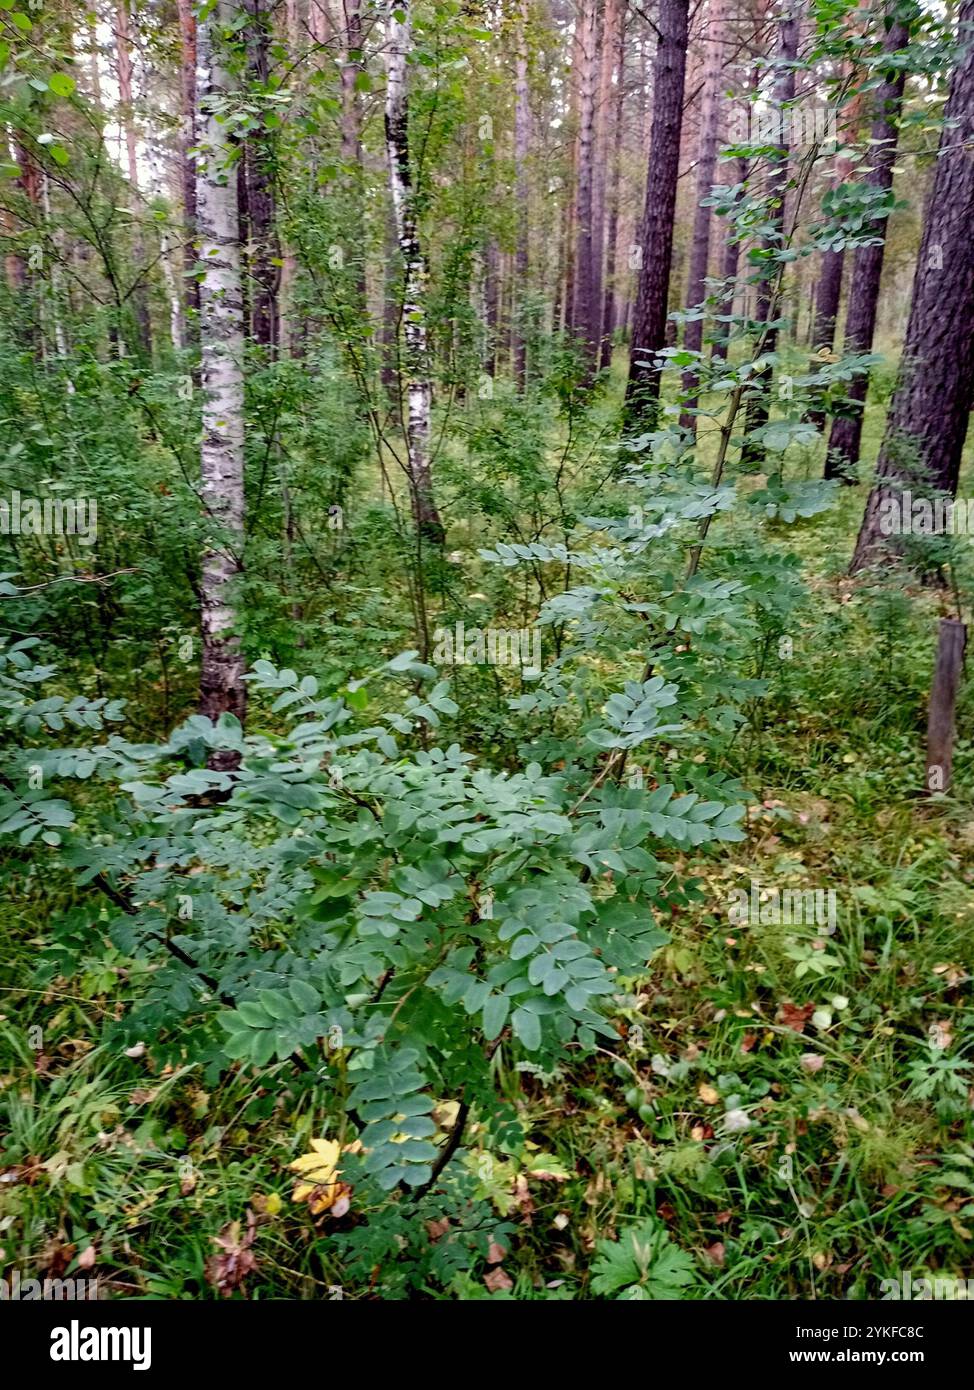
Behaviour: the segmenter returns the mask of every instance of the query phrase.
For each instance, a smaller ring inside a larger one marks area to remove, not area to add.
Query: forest
[[[974,397],[974,0],[0,0],[0,1296],[169,1302],[884,1301],[974,1297],[974,732],[965,651],[974,587],[974,469],[965,439]]]

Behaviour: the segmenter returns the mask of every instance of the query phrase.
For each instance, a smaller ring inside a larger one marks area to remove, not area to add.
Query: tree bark
[[[249,290],[247,297],[250,335],[253,341],[266,348],[272,356],[277,352],[279,327],[278,296],[280,283],[279,248],[276,235],[276,212],[273,179],[273,139],[266,130],[249,134],[243,146],[241,204],[244,211],[240,239],[246,249]],[[246,34],[246,65],[248,85],[255,90],[266,89],[269,77],[269,29],[265,0],[243,0],[248,19]]]
[[[940,621],[936,664],[928,704],[928,723],[926,765],[926,791],[930,794],[949,791],[952,777],[953,750],[955,735],[955,704],[963,668],[967,634],[965,625],[956,619],[942,618]]]
[[[679,163],[687,40],[689,0],[660,0],[659,38],[654,67],[654,94],[652,130],[643,220],[640,241],[642,259],[635,305],[625,409],[630,422],[639,418],[655,425],[660,394],[660,370],[654,356],[665,344],[674,219]]]
[[[343,182],[349,205],[350,239],[357,269],[355,283],[356,313],[360,313],[364,323],[366,314],[366,246],[362,175],[361,111],[357,79],[362,70],[363,33],[360,0],[344,0],[345,23],[342,41],[341,84],[341,154],[343,166]]]
[[[432,394],[425,301],[427,270],[419,234],[409,153],[409,110],[406,83],[406,63],[411,41],[411,17],[407,0],[401,0],[387,19],[385,133],[396,231],[403,272],[404,367],[407,379],[407,416],[405,426],[412,511],[418,534],[435,545],[442,545],[446,534],[434,500],[429,458],[430,421]]]
[[[877,466],[877,480],[869,495],[852,563],[854,573],[891,545],[891,538],[882,534],[881,517],[884,504],[904,483],[954,496],[974,389],[974,161],[970,152],[974,139],[974,45],[969,42],[974,21],[974,0],[962,0],[958,20],[969,43],[952,76],[931,196],[928,204],[915,275],[910,312],[896,387]]]
[[[575,211],[576,237],[574,300],[572,315],[573,329],[582,355],[583,380],[591,382],[597,365],[598,345],[601,334],[601,315],[596,322],[595,310],[598,278],[594,196],[594,165],[596,154],[596,107],[598,63],[599,0],[583,0],[579,21],[576,56],[579,67],[579,113],[578,158]],[[601,311],[601,296],[597,304]]]
[[[626,4],[618,0],[615,6],[615,35],[611,34],[607,16],[605,42],[607,46],[614,40],[616,85],[612,105],[612,146],[609,155],[608,221],[606,239],[604,294],[599,367],[606,370],[611,364],[617,300],[615,281],[617,268],[622,169],[622,156],[625,83],[625,41],[628,10]]]
[[[196,22],[190,0],[178,0],[178,15],[181,45],[180,80],[181,118],[180,145],[180,168],[182,188],[184,231],[185,239],[184,266],[187,270],[196,260],[196,171],[192,153],[196,139]],[[195,276],[185,279],[185,296],[187,308],[193,316],[191,332],[196,335],[200,303],[199,283]]]
[[[138,276],[133,292],[136,323],[140,349],[148,359],[152,354],[152,336],[147,287],[143,278],[146,266],[145,248],[140,224],[139,187],[136,132],[134,123],[131,48],[131,36],[128,0],[119,0],[116,12],[116,41],[117,71],[122,124],[125,142],[133,224],[133,236],[132,245]]]
[[[244,530],[244,443],[243,316],[238,219],[238,170],[228,129],[210,108],[212,103],[232,93],[232,81],[220,34],[234,17],[229,0],[220,0],[200,19],[198,29],[198,123],[202,146],[197,165],[197,211],[203,272],[200,288],[200,322],[202,405],[201,494],[213,527],[203,558],[201,584],[202,652],[200,710],[212,720],[229,711],[243,722],[246,707],[243,662],[236,627],[234,584],[241,571]],[[219,753],[211,765],[224,768],[235,766],[235,756]]]
[[[525,301],[528,294],[529,261],[530,189],[528,166],[531,142],[531,118],[528,70],[528,42],[527,27],[529,14],[527,0],[519,0],[517,24],[517,48],[515,74],[515,158],[517,221],[515,265],[515,292],[518,298],[514,324],[514,370],[519,389],[523,391],[527,380],[526,306]]]
[[[834,345],[836,325],[840,303],[844,264],[844,250],[830,251],[823,252],[815,302],[815,313],[811,333],[811,346],[815,353],[830,353]],[[818,403],[807,411],[807,420],[821,430],[825,427],[826,412],[823,404]]]
[[[885,248],[887,220],[877,218],[869,228],[878,244],[858,247],[854,253],[849,302],[844,335],[844,354],[867,353],[871,350],[875,328]],[[905,79],[904,71],[900,68],[889,75],[876,92],[875,115],[871,129],[873,155],[866,182],[870,187],[887,192],[891,189]],[[868,373],[862,373],[848,385],[846,412],[834,419],[827,448],[825,476],[854,483],[854,466],[859,458],[864,407],[868,386]],[[909,26],[895,19],[887,33],[884,48],[886,52],[893,53],[909,44]]]
[[[692,309],[702,305],[706,298],[706,280],[709,264],[711,209],[703,204],[712,191],[717,157],[718,125],[720,102],[720,85],[723,51],[723,0],[710,0],[706,20],[707,25],[706,56],[703,75],[697,160],[694,218],[686,295],[686,308]],[[702,349],[704,320],[698,317],[686,322],[683,344],[688,350],[699,353]],[[697,384],[697,374],[692,369],[683,375],[683,390],[692,394]],[[689,429],[694,427],[695,417],[687,414],[682,421]],[[697,406],[693,398],[686,401],[689,408]]]

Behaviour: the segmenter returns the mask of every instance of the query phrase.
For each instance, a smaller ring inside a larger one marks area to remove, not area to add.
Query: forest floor
[[[19,1180],[0,1201],[0,1247],[51,1273],[79,1271],[93,1246],[107,1294],[178,1298],[218,1297],[205,1276],[215,1236],[251,1209],[261,1216],[247,1296],[323,1297],[340,1285],[346,1297],[588,1298],[595,1260],[639,1282],[639,1249],[624,1247],[633,1223],[654,1212],[693,1265],[687,1297],[877,1299],[881,1281],[907,1271],[965,1278],[974,1230],[974,1077],[969,1059],[974,1033],[974,809],[969,704],[960,713],[955,792],[935,802],[921,798],[926,699],[936,630],[937,594],[846,579],[864,489],[848,488],[828,514],[790,533],[812,592],[773,698],[729,749],[726,766],[750,791],[747,840],[715,850],[694,873],[704,886],[699,902],[666,924],[673,938],[615,1010],[629,1038],[625,1061],[565,1062],[547,1076],[528,1066],[499,1075],[530,1136],[529,1160],[482,1155],[475,1125],[462,1155],[507,1230],[503,1263],[436,1261],[436,1226],[404,1230],[396,1273],[373,1284],[344,1269],[328,1233],[293,1196],[288,1164],[320,1133],[322,1116],[307,1092],[292,1095],[285,1066],[269,1067],[258,1085],[236,1072],[209,1083],[198,1068],[153,1072],[150,1050],[130,1056],[103,1040],[104,1027],[137,996],[144,978],[108,944],[93,939],[83,969],[40,989],[33,983],[52,900],[37,886],[0,905],[4,1048],[18,1058],[0,1079]],[[839,906],[836,934],[750,922],[733,927],[715,905],[751,882],[835,889]],[[867,447],[876,450],[884,412],[873,405],[867,420]],[[22,1039],[35,1020],[46,1037],[40,1058]]]

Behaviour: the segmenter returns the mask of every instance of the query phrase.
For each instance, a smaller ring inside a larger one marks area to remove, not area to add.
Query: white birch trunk
[[[396,233],[403,266],[403,296],[402,317],[404,326],[407,415],[405,426],[412,509],[419,534],[437,545],[443,542],[444,530],[433,496],[429,459],[430,420],[432,399],[425,303],[426,267],[419,236],[409,161],[406,62],[411,40],[408,0],[394,0],[394,8],[387,17],[385,130]]]
[[[202,404],[201,493],[212,525],[202,563],[201,590],[202,661],[200,711],[215,720],[227,710],[243,721],[245,710],[242,659],[237,635],[233,587],[240,570],[244,528],[243,448],[244,444],[243,321],[239,243],[237,169],[227,128],[209,109],[212,100],[226,94],[232,83],[221,48],[220,32],[233,15],[226,0],[220,0],[199,22],[197,34],[197,103],[201,152],[197,160],[197,217],[201,262],[205,268],[200,288],[200,332]],[[233,759],[225,756],[213,766],[233,766]]]

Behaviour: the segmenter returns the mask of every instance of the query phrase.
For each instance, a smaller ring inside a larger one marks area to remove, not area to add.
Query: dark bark
[[[869,496],[852,563],[853,572],[862,568],[890,543],[880,526],[884,501],[905,483],[955,496],[974,385],[974,165],[970,152],[974,139],[974,43],[969,42],[974,18],[974,0],[963,0],[958,17],[969,43],[953,75],[945,112],[932,193],[928,206],[914,280],[911,307],[898,378],[877,465],[877,480]]]
[[[524,389],[527,377],[526,312],[524,301],[528,291],[530,189],[528,171],[531,136],[531,115],[529,99],[527,22],[528,10],[526,0],[521,0],[518,16],[516,68],[515,149],[517,222],[515,262],[515,291],[518,301],[515,308],[513,349],[515,377],[520,390]]]
[[[965,625],[956,619],[942,618],[939,625],[938,651],[928,705],[928,723],[926,765],[926,789],[928,793],[947,792],[951,785],[955,728],[955,705],[963,668],[967,634]]]
[[[703,304],[706,297],[706,278],[708,273],[711,218],[711,209],[703,203],[712,191],[717,155],[721,62],[723,53],[722,18],[723,0],[711,0],[707,15],[707,51],[702,90],[697,160],[694,217],[686,294],[686,309],[693,309]],[[700,317],[686,322],[683,345],[690,351],[700,352],[702,347],[704,322]],[[683,387],[686,392],[693,393],[698,377],[694,371],[684,373]],[[683,423],[692,429],[695,421],[694,415],[684,415]],[[696,401],[692,398],[687,401],[688,408],[695,407]]]
[[[635,305],[626,398],[627,420],[655,424],[660,392],[660,371],[654,356],[664,346],[673,244],[673,229],[679,164],[687,38],[689,0],[660,0],[659,38],[654,68],[654,105],[644,213],[640,239],[642,259]]]
[[[886,220],[874,221],[870,230],[878,240],[877,244],[857,247],[853,261],[850,294],[844,337],[844,354],[870,352],[874,335],[885,248]],[[891,188],[905,77],[902,69],[890,74],[876,93],[875,115],[871,130],[873,154],[866,184],[886,192]],[[868,385],[868,375],[864,373],[850,383],[845,411],[833,421],[828,447],[825,470],[825,477],[854,481],[853,469],[859,457],[864,406]],[[909,43],[909,27],[896,21],[888,31],[884,47],[891,54]]]
[[[815,315],[811,335],[811,345],[815,353],[830,352],[834,347],[835,332],[841,296],[844,262],[844,250],[825,252],[822,256],[815,305]],[[807,419],[819,429],[825,428],[826,412],[823,403],[819,402],[807,412]]]
[[[250,136],[244,143],[240,203],[246,235],[242,229],[241,240],[247,251],[249,276],[248,299],[250,334],[254,341],[274,352],[277,348],[279,324],[278,295],[280,282],[279,247],[276,234],[276,214],[273,178],[274,141],[268,132],[260,131]],[[248,16],[247,39],[247,78],[251,88],[266,89],[269,75],[269,33],[266,0],[244,0]]]

